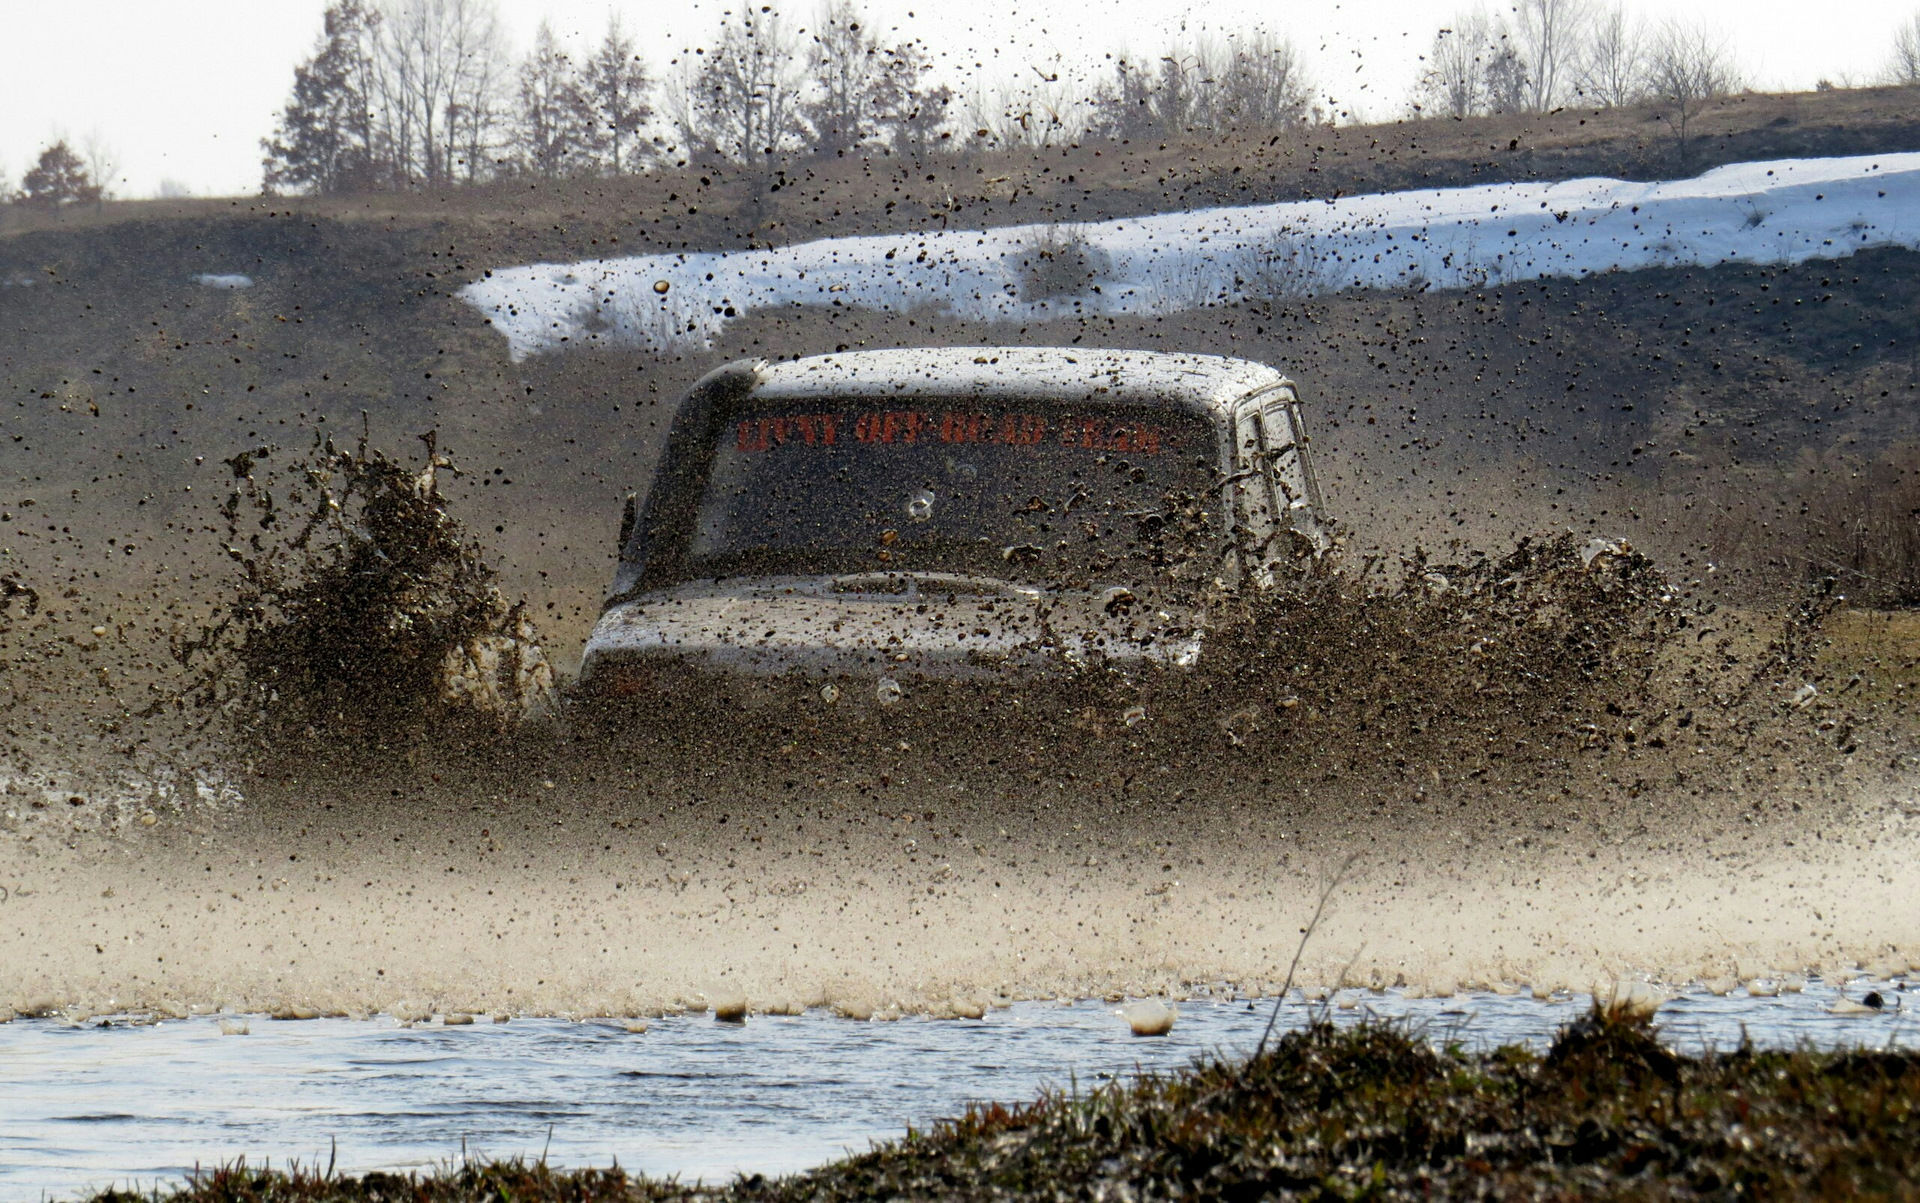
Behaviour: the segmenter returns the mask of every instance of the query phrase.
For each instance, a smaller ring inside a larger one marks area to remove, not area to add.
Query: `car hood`
[[[1199,656],[1201,622],[1197,607],[1173,605],[1149,588],[1117,583],[1086,590],[1050,590],[981,577],[903,572],[831,577],[799,577],[693,582],[612,604],[602,616],[586,648],[582,678],[621,661],[679,661],[722,672],[756,675],[974,677],[1015,668],[1046,673],[1097,667],[1190,666]]]

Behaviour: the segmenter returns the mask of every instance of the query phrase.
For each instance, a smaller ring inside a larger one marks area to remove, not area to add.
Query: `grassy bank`
[[[180,1203],[274,1200],[534,1200],[960,1198],[1242,1198],[1615,1197],[1910,1198],[1920,1194],[1912,1171],[1920,1161],[1920,1053],[1733,1051],[1691,1058],[1662,1047],[1645,1021],[1618,1013],[1594,1015],[1564,1031],[1544,1057],[1517,1047],[1481,1054],[1435,1050],[1417,1034],[1376,1022],[1343,1030],[1324,1024],[1285,1037],[1252,1061],[1202,1063],[1182,1073],[1080,1094],[1051,1094],[1023,1107],[984,1106],[861,1155],[785,1180],[749,1178],[707,1191],[603,1170],[566,1171],[520,1163],[472,1164],[425,1178],[372,1174],[356,1178],[231,1168],[204,1176],[167,1198]],[[138,1196],[103,1193],[92,1203],[130,1203]]]

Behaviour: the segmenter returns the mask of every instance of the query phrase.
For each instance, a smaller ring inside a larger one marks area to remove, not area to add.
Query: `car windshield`
[[[1140,576],[1205,571],[1220,545],[1216,430],[1199,415],[1167,408],[1076,407],[1034,402],[971,405],[891,399],[883,404],[812,400],[735,415],[723,425],[692,529],[688,569],[691,576],[888,571],[968,572],[1044,584],[1073,584],[1120,569]]]

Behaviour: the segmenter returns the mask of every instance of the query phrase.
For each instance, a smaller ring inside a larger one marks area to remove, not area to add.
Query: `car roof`
[[[1251,392],[1290,382],[1277,370],[1255,362],[1221,356],[1067,347],[961,347],[848,352],[754,365],[756,378],[751,394],[756,401],[788,401],[826,395],[838,397],[954,397],[1173,404],[1209,410],[1218,416],[1229,415],[1234,403]]]

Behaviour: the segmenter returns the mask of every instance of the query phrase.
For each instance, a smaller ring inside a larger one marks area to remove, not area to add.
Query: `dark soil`
[[[860,1155],[787,1179],[746,1178],[722,1187],[698,1189],[601,1170],[566,1171],[518,1163],[470,1164],[425,1177],[373,1174],[357,1178],[232,1167],[202,1175],[166,1199],[182,1203],[236,1203],[259,1200],[824,1200],[886,1198],[961,1199],[1548,1198],[1913,1198],[1920,1147],[1920,1053],[1735,1051],[1683,1057],[1662,1045],[1647,1022],[1622,1013],[1596,1013],[1565,1030],[1544,1057],[1512,1046],[1482,1055],[1432,1047],[1419,1033],[1379,1023],[1341,1029],[1323,1022],[1284,1037],[1251,1062],[1203,1062],[1182,1073],[1080,1094],[1051,1093],[1023,1106],[986,1105]],[[108,1192],[92,1203],[132,1203],[136,1196]]]

